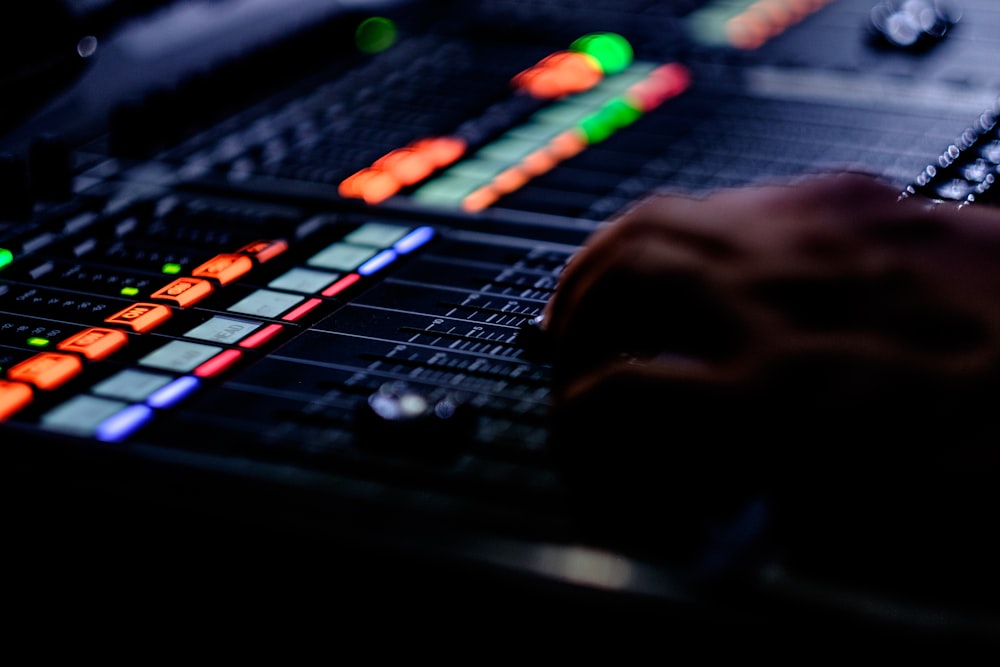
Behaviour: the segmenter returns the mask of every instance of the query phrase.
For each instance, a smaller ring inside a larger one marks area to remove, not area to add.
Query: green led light
[[[634,105],[622,97],[616,97],[608,102],[601,110],[600,114],[606,117],[611,124],[613,124],[616,129],[624,127],[636,121],[641,115],[641,111]]]
[[[588,145],[597,143],[606,139],[614,132],[614,127],[603,118],[600,113],[595,113],[581,121],[578,128],[583,134],[585,141]]]
[[[34,347],[47,347],[50,342],[48,339],[40,337],[31,337],[27,339],[27,345]]]
[[[623,37],[615,33],[591,33],[575,40],[570,46],[571,51],[583,53],[591,56],[596,59],[605,74],[613,74],[623,71],[632,63],[634,54],[633,50],[629,42]]]
[[[595,113],[588,116],[580,121],[578,128],[584,135],[586,141],[589,145],[602,141],[621,128],[632,123],[641,116],[641,111],[622,97],[618,97],[611,100]]]
[[[372,54],[384,51],[391,47],[396,42],[397,32],[395,24],[389,19],[381,17],[371,17],[361,22],[355,32],[355,41],[358,48],[363,52]]]
[[[13,260],[13,255],[10,250],[4,248],[0,248],[0,269],[11,263]]]
[[[175,275],[181,272],[182,268],[181,264],[173,263],[167,263],[162,266],[162,272],[169,275]]]
[[[139,294],[139,289],[135,287],[130,286],[126,286],[120,290],[120,294],[124,296],[135,296]],[[163,272],[167,272],[165,268]]]

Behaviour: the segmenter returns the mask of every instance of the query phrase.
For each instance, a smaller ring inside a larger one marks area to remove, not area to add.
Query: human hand
[[[649,534],[650,513],[684,524],[686,515],[728,514],[754,496],[780,497],[789,522],[799,522],[805,512],[872,516],[921,515],[924,522],[961,527],[946,514],[975,494],[995,503],[995,491],[977,484],[997,471],[995,402],[1000,393],[1000,210],[974,206],[959,209],[914,198],[899,200],[899,190],[866,175],[847,173],[715,192],[705,197],[655,195],[599,229],[567,265],[543,317],[554,355],[553,448],[606,526]]]

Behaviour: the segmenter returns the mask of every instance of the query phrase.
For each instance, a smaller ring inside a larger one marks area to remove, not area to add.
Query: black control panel
[[[949,4],[797,0],[573,3],[565,2],[351,3],[300,1],[296,13],[269,2],[143,3],[142,11],[107,13],[77,24],[73,72],[32,97],[33,105],[5,121],[0,168],[0,437],[16,461],[13,490],[46,498],[19,519],[29,543],[54,525],[75,540],[93,511],[108,521],[104,539],[128,526],[179,540],[212,533],[225,516],[255,535],[294,534],[371,563],[375,579],[406,559],[406,580],[433,571],[459,592],[471,563],[478,583],[516,580],[517,590],[594,596],[599,606],[637,598],[659,610],[710,610],[709,618],[825,620],[910,632],[939,599],[897,598],[875,586],[849,600],[839,597],[836,569],[778,574],[766,564],[730,587],[700,580],[682,567],[691,549],[679,544],[677,561],[651,562],[639,551],[595,540],[575,506],[548,445],[550,367],[531,330],[569,257],[601,223],[661,187],[700,191],[840,168],[871,170],[898,184],[902,196],[921,195],[962,206],[995,204],[1000,171],[999,82],[989,51],[999,44],[1000,11],[987,0]],[[991,637],[995,610],[975,592],[973,605],[945,605],[940,631]]]

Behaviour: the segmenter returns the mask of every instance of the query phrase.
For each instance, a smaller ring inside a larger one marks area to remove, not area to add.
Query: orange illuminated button
[[[167,307],[162,305],[145,303],[137,303],[105,319],[105,322],[112,324],[121,324],[131,327],[134,331],[141,333],[149,331],[171,317],[171,310]]]
[[[28,382],[43,390],[55,389],[74,377],[84,368],[82,362],[77,356],[52,352],[42,352],[12,367],[8,372],[8,377],[12,380]]]
[[[89,328],[63,341],[57,345],[58,349],[67,352],[76,352],[82,354],[89,360],[102,360],[125,345],[128,341],[127,334],[119,330],[103,328]]]
[[[266,262],[287,250],[288,246],[286,241],[280,239],[276,240],[259,240],[245,246],[238,251],[239,253],[249,255],[256,259],[260,264]]]
[[[31,402],[32,398],[32,393],[31,389],[28,385],[18,382],[9,382],[4,380],[0,380],[0,422],[5,420]]]
[[[214,278],[224,285],[230,283],[248,272],[254,266],[249,256],[241,254],[219,254],[191,272],[193,276],[205,278]]]
[[[190,306],[207,296],[213,291],[212,283],[204,279],[183,277],[176,280],[152,294],[150,298],[168,300],[172,301],[182,308]]]

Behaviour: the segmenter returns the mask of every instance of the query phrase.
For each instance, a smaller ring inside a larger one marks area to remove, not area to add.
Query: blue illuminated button
[[[388,249],[381,252],[357,268],[357,272],[362,275],[370,275],[382,269],[396,260],[398,257],[397,253],[392,249]]]
[[[131,405],[102,422],[98,427],[94,435],[99,440],[107,442],[119,442],[128,437],[151,420],[154,414],[152,409],[144,405]]]
[[[434,235],[434,231],[432,227],[420,227],[414,230],[406,236],[398,241],[393,245],[393,249],[400,254],[406,254],[423,245],[429,241]]]
[[[162,409],[172,407],[197,390],[200,385],[200,380],[192,376],[184,376],[177,379],[149,396],[145,403],[151,407]]]

